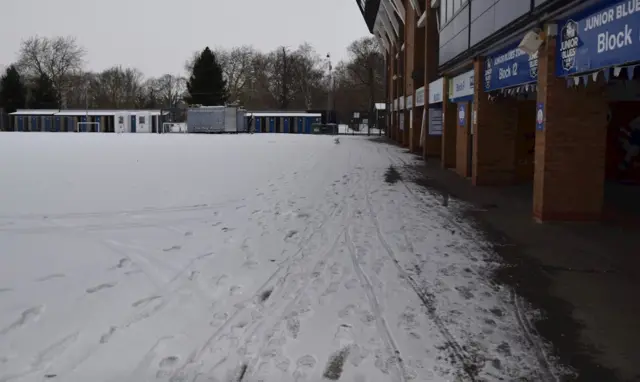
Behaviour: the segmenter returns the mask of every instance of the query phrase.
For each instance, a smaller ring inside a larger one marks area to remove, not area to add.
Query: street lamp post
[[[330,122],[331,108],[333,82],[332,71],[332,66],[330,53],[327,53],[326,58],[327,58],[328,68],[328,86],[327,93],[328,91],[327,100],[327,113],[326,120],[327,126]]]

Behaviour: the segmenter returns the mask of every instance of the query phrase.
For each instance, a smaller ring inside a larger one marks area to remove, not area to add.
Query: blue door
[[[75,117],[68,117],[66,118],[67,130],[69,132],[73,132],[75,131],[75,127],[74,125],[75,121]]]
[[[95,125],[94,130],[96,132],[100,132],[101,130],[101,118],[100,116],[96,116],[95,119],[95,123],[96,121],[97,125]]]
[[[79,126],[79,131],[82,132],[87,132],[88,125],[86,124],[87,120],[86,116],[83,116],[79,118],[81,123]]]
[[[44,131],[49,132],[51,131],[51,117],[45,117],[44,122]]]
[[[260,133],[261,131],[261,117],[256,117],[254,121],[255,123],[255,132]]]
[[[136,121],[137,123],[136,117],[137,116],[134,115],[130,116],[131,126],[131,132],[134,133],[136,132]]]
[[[313,119],[312,117],[305,117],[305,134],[311,134],[312,125]]]
[[[17,119],[17,131],[21,131],[20,132],[24,131],[24,121],[23,117],[19,116]]]
[[[61,130],[61,122],[60,117],[56,116],[54,119],[54,124],[53,131],[58,132]]]
[[[30,131],[40,131],[40,129],[38,125],[38,117],[31,117],[31,122]]]
[[[283,118],[284,122],[283,121],[284,129],[284,133],[289,133],[289,122],[290,122],[288,117],[285,117]]]
[[[297,133],[302,133],[304,128],[304,118],[300,117],[298,117],[297,120]]]
[[[269,117],[269,132],[271,133],[275,133],[275,118],[271,117],[270,119]]]

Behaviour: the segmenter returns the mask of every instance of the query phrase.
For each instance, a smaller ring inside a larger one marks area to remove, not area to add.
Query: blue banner
[[[484,85],[485,91],[491,91],[536,82],[538,77],[538,52],[531,56],[518,48],[519,42],[508,48],[485,59],[484,72]]]
[[[573,16],[559,23],[556,58],[556,75],[563,76],[590,71],[640,60],[640,0],[628,0],[624,1],[607,1],[595,8],[590,9]]]
[[[544,104],[542,103],[538,103],[537,107],[536,120],[536,130],[541,131],[545,130],[544,129]]]
[[[458,108],[458,126],[464,128],[466,125],[466,103],[459,103]]]

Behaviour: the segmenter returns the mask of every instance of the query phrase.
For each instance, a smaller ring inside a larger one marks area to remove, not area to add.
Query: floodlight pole
[[[330,122],[331,106],[331,102],[332,82],[333,84],[332,75],[332,66],[330,53],[327,53],[326,58],[327,58],[328,66],[328,86],[327,93],[328,91],[327,98],[327,109],[326,122],[327,126]]]
[[[90,85],[86,84],[84,89],[85,95],[85,125],[88,125],[89,120],[88,107],[89,103],[88,102],[88,90],[89,86]],[[79,131],[79,128],[78,129]]]

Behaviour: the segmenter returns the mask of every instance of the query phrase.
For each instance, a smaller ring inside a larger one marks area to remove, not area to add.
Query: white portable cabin
[[[130,112],[120,111],[115,113],[114,120],[114,128],[116,133],[127,133],[131,132],[130,125]]]
[[[160,110],[123,110],[116,113],[115,122],[115,128],[116,132],[129,133],[157,133],[159,128],[161,130],[161,125]]]
[[[151,124],[151,113],[148,111],[133,111],[130,115],[130,128],[131,132],[140,133],[152,133]]]

